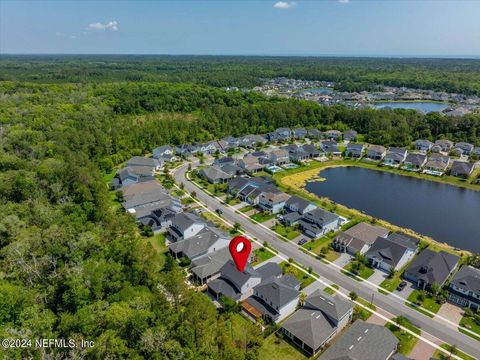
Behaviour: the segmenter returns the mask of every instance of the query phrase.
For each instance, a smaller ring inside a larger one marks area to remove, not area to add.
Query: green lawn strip
[[[166,245],[165,244],[165,240],[166,234],[164,233],[160,233],[146,239],[152,246],[154,250],[157,261],[160,269],[163,268],[165,262],[165,258],[168,251],[168,249]]]
[[[366,321],[373,313],[369,311],[358,305],[357,306],[356,304],[354,309],[358,315],[360,319]],[[376,306],[370,303],[366,300],[362,298],[358,297],[356,300],[373,311],[377,310],[376,309]]]
[[[418,299],[420,292],[419,290],[414,290],[409,296],[407,300],[413,303],[419,305],[417,306],[409,304],[411,303],[407,303],[405,304],[424,314],[430,317],[433,317],[433,315],[423,310],[422,308],[424,308],[432,312],[433,313],[437,313],[439,310],[441,306],[433,297],[431,297],[427,294],[426,293],[425,298],[421,303]]]
[[[275,256],[275,254],[274,254],[265,248],[263,247],[262,247],[255,250],[255,261],[250,265],[256,265],[261,263]]]
[[[476,323],[472,317],[464,316],[463,316],[460,322],[460,325],[478,334],[478,336],[472,334],[460,328],[459,327],[459,331],[479,341],[480,341],[480,325]]]
[[[315,281],[315,279],[311,276],[309,274],[305,273],[297,268],[287,261],[283,261],[283,262],[279,264],[284,274],[289,274],[295,277],[301,284],[300,283],[300,288],[302,289],[306,287]],[[301,267],[302,266],[297,264],[297,265]],[[317,274],[313,273],[311,273],[315,275]]]
[[[230,198],[227,202],[228,205],[233,206],[239,204],[241,201],[237,198]]]
[[[265,171],[260,171],[254,174],[255,177],[265,176],[269,177],[273,176]]]
[[[333,289],[339,289],[339,286],[336,284],[332,284],[328,287],[326,287],[322,290],[326,293],[330,295],[334,295],[336,291]]]
[[[301,233],[296,227],[292,226],[287,227],[287,226],[280,224],[278,224],[271,228],[273,230],[280,235],[285,237],[290,240],[292,240],[300,235]]]
[[[238,210],[242,213],[245,213],[250,211],[254,209],[254,206],[250,205],[248,205],[246,206],[241,208]]]
[[[441,344],[440,347],[455,355],[464,360],[474,360],[476,359],[468,355],[457,349],[453,349],[450,345],[446,344]],[[449,359],[448,355],[447,355],[439,350],[436,350],[433,355],[432,357],[433,359],[444,360]]]
[[[359,272],[357,275],[361,278],[365,280],[369,278],[374,273],[374,269],[371,268],[367,266],[364,266]],[[358,277],[353,276],[351,272],[350,272],[352,268],[353,264],[349,263],[343,268],[342,273],[353,278],[358,281],[362,281],[364,280],[359,280]]]
[[[258,213],[250,216],[251,219],[261,223],[265,222],[276,217],[276,214],[268,214],[264,215],[263,213]]]
[[[397,351],[406,356],[410,353],[416,344],[418,340],[418,338],[397,327],[396,325],[389,323],[388,322],[385,326],[396,336],[400,343]],[[402,326],[419,335],[421,334],[421,330],[417,328],[409,322],[409,320],[403,317],[395,318],[395,322]]]
[[[294,345],[290,343],[286,340],[277,332],[270,335],[263,341],[263,343],[258,352],[258,359],[261,360],[279,359],[286,360],[301,360],[309,358],[304,354]]]

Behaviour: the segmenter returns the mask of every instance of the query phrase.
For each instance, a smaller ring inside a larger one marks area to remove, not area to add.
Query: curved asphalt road
[[[480,359],[480,343],[472,338],[459,332],[438,319],[431,318],[407,306],[399,300],[393,297],[379,293],[378,291],[341,273],[335,268],[321,262],[310,255],[303,253],[296,244],[282,240],[272,232],[252,222],[243,216],[236,213],[235,210],[225,205],[196,186],[185,177],[188,167],[187,163],[176,169],[173,174],[177,184],[184,183],[186,192],[196,191],[197,199],[209,209],[221,209],[223,212],[222,216],[228,221],[232,223],[238,222],[247,233],[261,242],[265,241],[288,258],[292,258],[297,262],[307,268],[311,267],[319,276],[329,280],[348,291],[354,291],[363,298],[370,300],[373,296],[376,307],[389,313],[395,317],[400,315],[406,317],[416,326],[445,343],[452,345],[472,356]],[[192,163],[192,168],[199,164]]]

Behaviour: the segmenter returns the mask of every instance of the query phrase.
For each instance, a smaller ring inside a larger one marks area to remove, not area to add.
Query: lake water
[[[390,108],[395,109],[411,109],[419,111],[424,113],[433,112],[438,112],[448,108],[450,106],[446,103],[434,102],[403,102],[400,101],[396,102],[379,102],[374,105],[376,109]]]
[[[480,192],[474,191],[432,181],[423,180],[380,171],[356,167],[338,167],[322,170],[321,175],[326,181],[311,181],[306,184],[306,189],[320,197],[327,197],[337,203],[362,211],[367,214],[399,226],[411,229],[421,234],[429,236],[440,242],[444,242],[456,247],[480,253]]]
[[[318,88],[314,88],[305,90],[300,93],[304,93],[309,92],[314,94],[329,95],[333,93],[333,89],[332,88],[320,87]]]

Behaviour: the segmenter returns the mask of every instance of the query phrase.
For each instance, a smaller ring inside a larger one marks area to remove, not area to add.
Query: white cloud
[[[349,0],[338,0],[339,3],[344,4],[348,4],[349,2]]]
[[[109,21],[109,22],[104,24],[99,22],[95,23],[92,23],[87,26],[87,30],[108,30],[117,31],[118,29],[118,22],[116,21]]]
[[[296,6],[296,2],[294,1],[289,2],[281,1],[277,1],[273,6],[274,8],[283,9],[288,9],[292,8]]]

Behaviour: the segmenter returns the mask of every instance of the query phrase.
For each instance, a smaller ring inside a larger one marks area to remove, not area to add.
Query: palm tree
[[[301,292],[299,296],[299,303],[302,307],[303,306],[306,300],[307,296],[308,295],[304,292]]]

